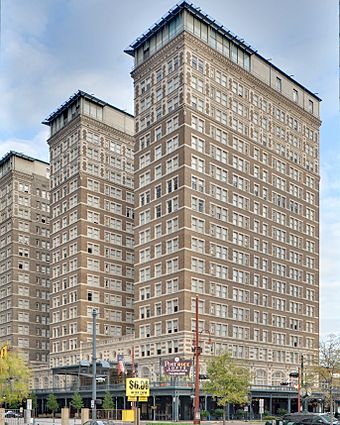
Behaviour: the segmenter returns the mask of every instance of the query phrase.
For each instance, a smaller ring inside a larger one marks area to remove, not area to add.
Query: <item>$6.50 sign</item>
[[[130,378],[126,379],[126,395],[131,397],[140,396],[144,396],[149,397],[150,393],[149,379],[137,378]]]

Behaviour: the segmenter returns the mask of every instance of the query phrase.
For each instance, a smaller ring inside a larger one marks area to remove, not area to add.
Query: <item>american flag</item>
[[[118,354],[117,357],[117,363],[118,375],[125,373],[125,365],[124,356],[122,354]]]

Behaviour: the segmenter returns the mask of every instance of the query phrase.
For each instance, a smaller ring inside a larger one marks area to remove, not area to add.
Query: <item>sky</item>
[[[46,141],[50,129],[40,123],[79,89],[83,90],[123,110],[133,113],[133,88],[130,73],[133,64],[132,58],[123,52],[126,47],[176,4],[176,0],[2,0],[1,13],[0,84],[0,158],[11,149],[40,159],[48,161],[48,147]],[[338,0],[195,0],[194,4],[247,42],[263,56],[272,59],[273,63],[322,98],[321,109],[321,175],[320,220],[321,224],[320,331],[323,336],[332,333],[340,334],[340,176],[339,81],[339,19]]]

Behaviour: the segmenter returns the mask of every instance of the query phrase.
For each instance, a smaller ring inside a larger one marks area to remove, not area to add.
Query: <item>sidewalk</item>
[[[61,418],[55,418],[53,423],[53,418],[35,418],[31,425],[61,425]],[[158,424],[173,424],[178,423],[179,425],[184,424],[192,424],[192,420],[186,420],[182,421],[174,422],[170,420],[157,421],[145,420],[141,420],[139,425],[146,425],[150,423],[157,425]],[[255,420],[249,421],[235,420],[226,421],[226,425],[261,425],[265,423],[265,421]],[[201,421],[201,425],[222,425],[224,421],[209,421],[205,420]],[[23,425],[24,423],[21,417],[19,421],[17,418],[13,418],[13,422],[9,423],[9,420],[7,425]],[[69,425],[81,425],[81,420],[79,419],[69,418]],[[130,425],[131,423],[127,422],[123,422],[120,420],[109,420],[112,425],[112,421],[115,425]],[[105,420],[102,421],[105,423]]]

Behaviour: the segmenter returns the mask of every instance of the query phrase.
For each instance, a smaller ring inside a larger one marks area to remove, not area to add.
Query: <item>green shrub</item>
[[[223,416],[224,410],[222,409],[215,409],[214,414],[215,417],[218,418],[222,418]]]
[[[237,419],[244,419],[245,415],[246,412],[242,409],[238,409],[237,411],[236,409],[235,415]]]
[[[209,411],[205,410],[201,410],[200,414],[202,418],[206,418],[210,415]]]

